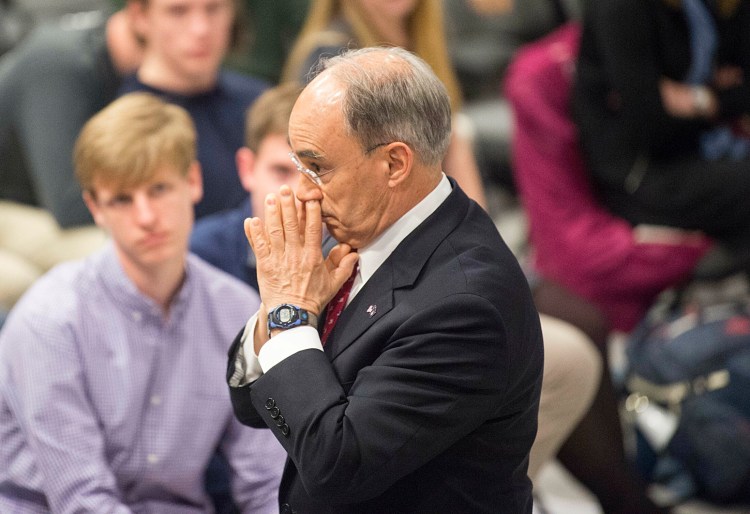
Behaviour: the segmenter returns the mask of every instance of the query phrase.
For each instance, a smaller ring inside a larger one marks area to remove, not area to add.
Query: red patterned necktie
[[[358,268],[358,263],[355,263],[352,273],[333,298],[329,303],[327,307],[326,314],[321,341],[324,346],[340,315],[346,306]]]

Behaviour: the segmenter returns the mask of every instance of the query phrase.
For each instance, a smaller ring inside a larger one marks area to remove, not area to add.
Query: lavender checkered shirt
[[[227,346],[258,305],[257,295],[248,287],[193,256],[188,257],[186,278],[165,321],[157,305],[138,292],[122,271],[112,245],[84,261],[59,266],[37,282],[14,308],[0,334],[0,513],[82,512],[195,513],[212,510],[203,485],[204,469],[218,446],[231,462],[233,496],[244,513],[278,513],[277,490],[286,454],[268,429],[257,430],[240,425],[233,416],[225,379]]]

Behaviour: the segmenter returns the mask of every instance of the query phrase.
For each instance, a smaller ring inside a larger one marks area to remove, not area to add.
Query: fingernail
[[[276,203],[276,198],[273,194],[269,194],[266,198],[266,204],[270,206],[274,206]]]

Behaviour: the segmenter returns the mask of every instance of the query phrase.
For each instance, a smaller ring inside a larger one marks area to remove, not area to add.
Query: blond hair
[[[300,84],[293,82],[289,82],[274,87],[264,92],[247,111],[245,127],[246,146],[255,152],[258,151],[261,141],[269,135],[286,135],[288,131],[289,120],[292,109],[302,89]]]
[[[347,46],[350,42],[344,34],[329,30],[332,21],[340,16],[350,25],[355,39],[354,44],[361,48],[391,44],[380,35],[356,1],[352,0],[312,0],[306,20],[285,64],[282,81],[297,80],[306,70],[300,70],[311,52],[320,46]],[[452,107],[455,112],[460,111],[462,100],[461,91],[449,57],[444,26],[442,5],[440,0],[419,0],[408,22],[408,31],[411,42],[410,50],[427,62],[446,88],[450,97]]]
[[[91,118],[84,126],[75,144],[73,160],[77,178],[83,190],[93,193],[94,183],[123,188],[134,187],[149,181],[162,166],[172,166],[186,177],[190,166],[196,159],[196,131],[190,115],[181,107],[168,103],[149,93],[136,92],[124,95],[111,103]]]

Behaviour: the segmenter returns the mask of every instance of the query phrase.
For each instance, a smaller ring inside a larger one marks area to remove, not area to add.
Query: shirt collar
[[[353,285],[350,300],[372,276],[399,244],[442,204],[451,192],[451,185],[444,173],[439,184],[421,201],[389,227],[366,247],[358,250],[359,256],[359,262],[358,273]]]
[[[152,299],[141,292],[126,274],[119,260],[113,243],[109,242],[102,254],[102,262],[100,278],[114,299],[116,304],[129,313],[132,318],[137,320],[146,319],[162,319],[161,307]],[[181,317],[185,310],[194,282],[191,278],[191,255],[186,261],[186,274],[180,289],[174,297],[170,308],[169,323],[173,323]]]

